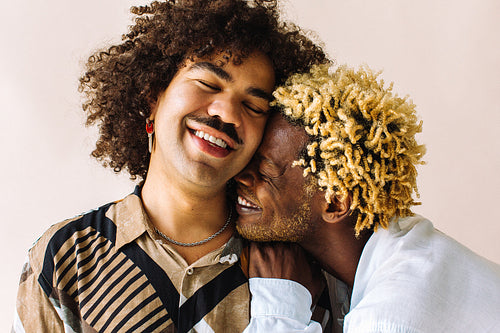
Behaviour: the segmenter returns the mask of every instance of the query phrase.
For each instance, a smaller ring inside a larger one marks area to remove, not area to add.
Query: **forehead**
[[[257,80],[268,81],[272,80],[273,84],[275,78],[274,67],[269,57],[261,51],[255,51],[235,62],[235,58],[230,56],[225,52],[219,52],[203,57],[188,57],[182,64],[180,69],[189,68],[194,64],[199,63],[210,63],[221,70],[226,71],[238,72],[238,74],[244,73],[247,77],[252,77]]]
[[[297,159],[300,153],[307,143],[309,138],[305,131],[302,127],[292,125],[279,113],[275,113],[269,118],[265,133],[259,150],[259,154],[279,166],[283,167]]]

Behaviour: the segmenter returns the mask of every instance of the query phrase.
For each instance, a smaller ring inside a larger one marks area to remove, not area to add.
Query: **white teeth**
[[[239,196],[238,195],[237,201],[239,205],[252,208],[259,208],[258,206],[244,199],[243,197]]]
[[[198,137],[210,142],[222,148],[226,148],[227,147],[227,143],[221,139],[220,138],[216,138],[202,131],[195,131],[194,135],[195,134]]]

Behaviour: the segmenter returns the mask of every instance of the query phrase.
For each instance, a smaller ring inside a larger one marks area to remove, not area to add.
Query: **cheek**
[[[273,192],[277,192],[272,189],[269,190],[270,186],[266,185],[264,190],[263,188],[260,192],[257,192],[258,198],[263,206],[263,212],[262,210],[263,215],[269,224],[272,217],[280,213],[281,209],[280,204],[282,199],[279,195]]]
[[[245,130],[246,141],[245,142],[247,146],[251,147],[252,151],[252,156],[260,144],[263,136],[267,118],[256,118],[248,117],[248,119],[245,119],[246,123]]]
[[[160,116],[168,118],[177,116],[182,114],[186,114],[198,109],[203,101],[207,99],[204,98],[193,89],[180,87],[175,86],[165,92],[160,101],[158,109],[158,116]]]
[[[286,218],[292,216],[303,203],[305,195],[302,191],[302,187],[298,184],[294,184],[282,182],[277,182],[276,185],[278,190],[271,193],[269,198],[272,200],[273,204],[273,213],[282,217]],[[300,173],[299,177],[303,177]]]

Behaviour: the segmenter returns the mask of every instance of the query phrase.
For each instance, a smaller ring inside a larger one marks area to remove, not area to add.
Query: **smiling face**
[[[155,142],[147,177],[160,174],[174,182],[179,181],[205,187],[220,188],[246,165],[260,143],[268,114],[270,97],[274,84],[274,72],[269,59],[262,53],[254,53],[237,65],[224,60],[222,55],[185,62],[185,66],[180,69],[164,92],[159,98],[153,116],[155,123]]]
[[[235,178],[238,184],[238,196],[237,209],[239,216],[237,223],[237,229],[243,237],[257,241],[290,241],[299,242],[310,236],[314,228],[314,221],[318,218],[316,212],[319,211],[316,203],[322,201],[317,199],[324,194],[318,190],[312,178],[303,178],[303,169],[298,166],[292,167],[292,163],[298,159],[300,153],[308,141],[308,136],[302,128],[291,126],[279,113],[270,117],[262,143],[250,164],[239,174]]]

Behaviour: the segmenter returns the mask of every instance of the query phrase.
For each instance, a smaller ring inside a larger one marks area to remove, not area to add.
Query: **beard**
[[[300,242],[313,233],[314,225],[311,220],[311,207],[309,198],[306,198],[306,200],[290,214],[286,216],[278,216],[275,214],[271,217],[269,223],[254,223],[250,225],[237,225],[236,228],[240,235],[245,238],[252,241],[263,242],[277,241],[286,242]]]

